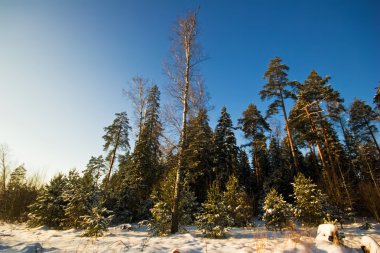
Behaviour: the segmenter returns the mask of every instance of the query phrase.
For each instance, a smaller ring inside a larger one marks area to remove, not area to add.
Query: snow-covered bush
[[[324,215],[322,210],[322,206],[323,194],[312,181],[310,178],[306,178],[302,173],[298,173],[298,175],[294,178],[293,189],[295,201],[295,205],[293,209],[294,214],[296,218],[304,224],[308,225],[312,225],[319,224],[322,219]]]
[[[229,216],[226,205],[223,199],[223,195],[218,185],[214,182],[211,186],[208,192],[207,200],[202,205],[200,213],[196,217],[196,224],[199,229],[204,233],[206,237],[219,238],[224,237],[228,226],[233,223],[233,219]]]
[[[91,210],[91,214],[89,215],[83,216],[83,225],[86,229],[82,236],[94,237],[98,237],[103,235],[104,232],[108,230],[108,226],[112,218],[112,215],[110,215],[110,211],[108,210],[104,207],[93,207]]]
[[[276,189],[272,188],[265,198],[263,207],[264,211],[263,219],[265,222],[267,228],[271,230],[281,230],[291,225],[292,214],[291,205],[286,202],[281,194],[278,193]]]
[[[238,188],[238,181],[235,176],[231,176],[228,181],[226,186],[226,190],[223,195],[224,195],[224,199],[227,210],[228,215],[232,218],[231,221],[232,221],[231,226],[239,226],[237,227],[245,226],[250,223],[253,213],[253,209],[251,205],[248,197],[244,190]]]

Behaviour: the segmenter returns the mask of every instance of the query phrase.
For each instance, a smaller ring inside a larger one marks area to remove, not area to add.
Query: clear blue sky
[[[142,75],[156,82],[163,92],[167,81],[162,67],[169,54],[171,30],[177,18],[189,10],[199,6],[200,42],[209,59],[201,65],[201,69],[215,108],[210,114],[213,128],[222,106],[226,105],[235,123],[250,102],[256,103],[263,112],[267,104],[260,101],[258,93],[264,83],[262,76],[272,58],[279,55],[290,68],[289,77],[302,82],[314,68],[322,75],[330,75],[333,87],[340,91],[348,106],[356,96],[372,105],[372,98],[380,79],[380,1],[376,0],[310,0],[268,1],[264,0],[238,1],[211,0],[207,1],[159,1],[155,0],[117,1],[74,0],[38,1],[1,0],[0,8],[0,143],[6,143],[11,148],[14,160],[33,170],[46,170],[47,179],[59,171],[75,167],[82,171],[90,156],[102,154],[102,142],[103,128],[112,122],[114,113],[125,110],[131,115],[132,111],[122,92],[134,75]]]

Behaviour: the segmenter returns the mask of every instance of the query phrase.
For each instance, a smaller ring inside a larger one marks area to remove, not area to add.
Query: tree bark
[[[290,131],[288,123],[288,119],[285,106],[283,97],[282,93],[282,89],[280,92],[281,100],[281,105],[283,112],[285,124],[286,129],[289,143],[291,150],[292,155],[295,167],[295,170],[298,171],[299,169],[299,167],[297,157],[295,151],[292,135]]]
[[[110,156],[109,168],[105,181],[105,185],[104,189],[106,190],[109,182],[111,173],[116,156],[116,152],[119,145],[121,132],[122,128],[122,126],[120,126],[118,133],[117,139],[113,150],[112,153],[111,158]]]
[[[187,125],[188,103],[189,92],[190,80],[190,59],[191,39],[186,36],[183,39],[185,43],[184,44],[185,49],[186,65],[184,78],[185,83],[185,87],[183,95],[182,103],[183,107],[182,116],[182,125],[180,141],[180,145],[178,165],[176,177],[175,187],[174,194],[174,200],[172,212],[171,233],[173,234],[178,232],[180,215],[179,212],[179,202],[181,194],[182,189],[183,173],[184,151],[186,147],[187,143]],[[193,21],[192,28],[195,28],[195,18]]]
[[[322,167],[326,170],[327,168],[325,160],[322,153],[322,149],[318,140],[316,140],[316,144],[319,156],[322,163]],[[309,121],[311,129],[314,134],[316,134],[316,131],[312,120],[310,116],[310,114],[306,105],[305,110],[305,111]]]
[[[372,137],[376,147],[379,154],[380,156],[380,148],[378,144],[371,128],[367,120],[366,123],[366,124],[368,128],[371,135],[371,137]]]

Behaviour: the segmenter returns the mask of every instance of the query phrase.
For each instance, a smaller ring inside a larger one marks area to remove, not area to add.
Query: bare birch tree
[[[129,88],[127,89],[123,89],[123,94],[129,98],[134,108],[134,115],[136,120],[136,124],[138,128],[138,132],[137,134],[138,142],[140,139],[140,135],[144,121],[146,107],[148,90],[149,90],[151,86],[149,80],[144,78],[140,76],[137,76],[133,77]]]
[[[8,176],[10,172],[9,163],[9,149],[7,145],[3,144],[1,144],[0,147],[0,157],[1,175],[1,186],[2,192],[4,195],[6,191],[6,187],[7,177]]]
[[[199,46],[196,40],[198,35],[197,26],[197,12],[191,12],[185,17],[179,19],[175,27],[173,37],[172,54],[171,63],[166,66],[167,74],[170,80],[169,90],[169,94],[180,103],[182,115],[179,145],[178,152],[179,152],[174,194],[173,198],[174,200],[172,211],[171,233],[175,233],[178,231],[179,223],[179,201],[181,196],[184,167],[184,151],[187,145],[187,136],[186,136],[189,111],[190,93],[198,75],[197,65],[201,62],[201,55]]]

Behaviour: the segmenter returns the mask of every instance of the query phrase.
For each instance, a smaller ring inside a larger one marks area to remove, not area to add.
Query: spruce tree
[[[63,195],[68,204],[65,208],[65,214],[67,218],[64,223],[66,227],[81,229],[85,228],[86,224],[84,221],[84,217],[90,215],[93,208],[99,205],[101,194],[99,186],[100,177],[104,175],[105,171],[104,159],[100,156],[98,157],[91,157],[82,177],[75,170],[69,171],[67,188]]]
[[[224,190],[228,180],[231,175],[238,175],[238,150],[232,122],[230,115],[227,111],[226,107],[223,107],[221,111],[221,115],[216,126],[214,134],[214,141],[213,141],[215,153],[214,162],[214,172],[215,178],[219,183],[222,190]]]
[[[253,174],[251,168],[249,159],[247,153],[244,149],[240,148],[238,150],[238,162],[239,172],[237,176],[238,180],[238,185],[242,187],[246,193],[251,197],[249,198],[253,198],[253,191],[252,186]]]
[[[212,142],[213,138],[213,133],[208,122],[208,116],[206,110],[201,109],[195,117],[189,120],[188,129],[188,137],[191,141],[189,142],[185,152],[186,165],[185,176],[185,180],[188,182],[191,189],[195,194],[198,203],[203,203],[207,197],[207,191],[212,180],[213,152],[213,146]]]
[[[196,225],[203,233],[207,237],[218,238],[224,238],[227,231],[227,227],[233,223],[232,217],[229,216],[226,205],[223,198],[223,194],[218,185],[218,181],[214,181],[209,189],[206,202],[202,204],[201,211],[196,217]]]
[[[284,143],[280,144],[280,140],[276,137],[273,134],[270,139],[268,153],[268,157],[269,163],[267,176],[263,183],[263,188],[265,193],[268,194],[273,187],[277,191],[284,196],[288,196],[291,194],[292,190],[290,183],[292,180],[294,174],[292,170],[287,169],[292,162],[291,158],[287,160],[286,158],[291,157],[289,153],[290,153],[288,146],[283,147]],[[287,142],[287,138],[282,141]]]
[[[173,159],[172,163],[173,167],[168,169],[167,173],[163,175],[163,180],[160,181],[160,184],[156,186],[151,196],[155,205],[150,209],[152,216],[150,224],[150,230],[152,234],[159,235],[167,235],[171,233],[172,214],[173,198],[173,192],[175,187],[176,173],[175,167],[176,159]],[[196,203],[194,193],[190,189],[189,185],[185,182],[183,182],[182,189],[180,197],[179,207],[179,229],[186,225],[190,224],[193,218],[192,214],[194,211]]]
[[[319,223],[322,219],[324,215],[322,205],[324,196],[321,191],[318,189],[316,184],[314,184],[310,178],[306,178],[302,173],[298,173],[298,175],[294,178],[293,189],[295,202],[294,205],[294,214],[296,218],[304,224],[309,225],[315,225]]]
[[[65,209],[67,202],[62,194],[66,191],[67,184],[68,182],[67,177],[62,174],[58,174],[44,188],[41,194],[37,197],[36,202],[29,206],[30,212],[28,215],[28,223],[31,227],[45,225],[52,228],[59,229],[63,229],[63,221],[67,218],[65,214]]]
[[[160,157],[161,155],[159,139],[161,136],[163,130],[162,125],[159,119],[159,99],[160,93],[157,86],[155,84],[149,91],[147,98],[145,115],[141,131],[134,151],[132,155],[132,166],[135,166],[140,172],[147,189],[149,195],[153,185],[157,180],[161,173],[160,168]]]
[[[79,229],[83,228],[82,225],[83,219],[80,217],[88,213],[86,206],[86,200],[83,198],[84,192],[82,179],[79,174],[76,170],[70,170],[67,177],[67,182],[65,191],[62,194],[63,198],[67,203],[64,209],[66,218],[62,222],[64,228],[74,228]]]
[[[268,229],[277,231],[282,229],[287,228],[291,225],[292,214],[292,210],[291,205],[287,203],[284,199],[282,195],[277,192],[273,187],[267,194],[265,198],[264,203],[263,209],[264,209],[263,221],[265,221],[265,224]]]
[[[102,205],[95,207],[94,206],[91,210],[90,214],[88,215],[83,216],[83,225],[85,228],[85,230],[82,236],[91,237],[98,237],[103,236],[104,232],[108,230],[108,226],[112,218],[112,216],[108,210],[104,206],[103,208]]]
[[[224,197],[224,202],[226,206],[228,216],[231,218],[231,222],[230,226],[234,226],[241,227],[250,224],[253,213],[253,209],[251,205],[250,206],[250,201],[248,196],[244,190],[239,187],[238,180],[235,176],[230,176],[229,180],[226,186],[226,191],[223,193]]]

